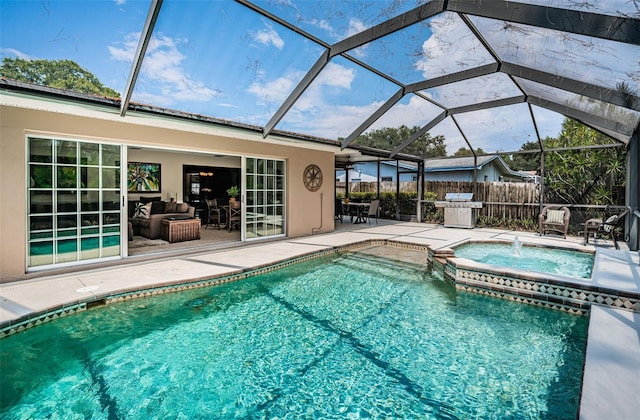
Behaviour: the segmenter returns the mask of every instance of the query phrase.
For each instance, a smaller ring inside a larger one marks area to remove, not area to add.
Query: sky
[[[233,1],[227,0],[203,1],[165,0],[131,101],[261,126],[266,124],[324,51],[323,47]],[[123,92],[150,4],[149,0],[29,1],[0,1],[0,57],[17,57],[25,59],[70,59],[97,76],[104,85]],[[351,56],[407,84],[492,62],[492,58],[456,14],[444,13],[427,21],[350,51]],[[399,89],[397,85],[342,57],[334,57],[275,128],[332,139],[347,137]],[[500,53],[521,63],[548,68],[559,57],[566,57],[565,67],[557,70],[590,82],[607,83],[618,78],[611,75],[638,72],[639,63],[624,58],[639,50],[618,45],[613,53],[609,44],[565,38],[553,41],[542,31],[527,32],[526,28],[512,28],[506,36],[500,33],[500,22],[478,18],[473,21],[504,47]],[[291,0],[265,1],[255,3],[301,28],[328,46],[417,6],[417,0],[360,2]],[[443,110],[428,100],[439,101],[448,106],[467,105],[478,99],[493,100],[520,94],[510,78],[497,75],[421,91],[422,97],[409,93],[371,127],[423,126]],[[528,107],[523,104],[459,114],[455,118],[473,145],[487,151],[512,151],[537,138]],[[562,115],[533,106],[540,137],[557,136],[564,119]],[[452,118],[448,118],[430,130],[430,135],[445,135],[449,155],[466,145]],[[580,73],[580,66],[586,65],[585,53],[592,61],[605,54],[612,67],[602,66],[586,75]],[[536,47],[544,47],[545,54],[531,54]],[[572,49],[576,55],[567,57]]]

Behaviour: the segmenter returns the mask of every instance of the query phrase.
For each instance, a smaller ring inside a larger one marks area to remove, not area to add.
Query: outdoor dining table
[[[353,224],[364,223],[366,222],[366,217],[368,213],[368,210],[371,204],[370,202],[354,202],[348,201],[350,202],[343,202],[343,205],[347,207],[347,208],[351,208],[355,209],[356,218],[354,222],[353,220]],[[348,213],[351,214],[351,212]]]

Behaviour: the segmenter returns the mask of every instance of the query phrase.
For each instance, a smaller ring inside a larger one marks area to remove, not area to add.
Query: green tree
[[[453,155],[453,156],[458,157],[464,157],[473,156],[473,154],[472,150],[464,147],[460,147]],[[480,156],[486,154],[482,148],[477,148],[476,151],[476,155]]]
[[[512,170],[521,171],[536,171],[540,174],[540,152],[536,153],[521,153],[509,155],[503,155],[502,157]],[[531,142],[527,142],[522,145],[520,151],[540,151],[540,145],[536,140]]]
[[[609,139],[604,135],[568,117],[563,123],[561,133],[557,139],[549,138],[544,140],[545,149],[571,147],[580,148],[576,150],[565,150],[545,153],[545,201],[550,202],[605,205],[610,204],[617,205],[624,204],[624,198],[626,149],[622,147],[594,149],[584,146],[601,145],[610,143]]]
[[[16,58],[5,57],[0,66],[0,76],[19,81],[95,95],[104,96],[114,98],[119,98],[120,96],[118,92],[102,84],[97,77],[71,60],[27,60]]]
[[[412,128],[403,125],[397,128],[389,127],[375,130],[357,137],[354,143],[362,146],[366,146],[384,150],[389,150],[400,144],[415,134],[421,127],[415,126]],[[442,157],[446,156],[445,138],[441,136],[432,137],[429,133],[425,133],[417,138],[414,142],[401,151],[404,153],[409,154],[425,158]]]

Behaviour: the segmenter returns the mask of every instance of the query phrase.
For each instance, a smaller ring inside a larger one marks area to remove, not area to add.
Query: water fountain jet
[[[519,257],[521,254],[522,242],[520,241],[518,236],[516,236],[514,240],[513,245],[512,252],[514,256]]]

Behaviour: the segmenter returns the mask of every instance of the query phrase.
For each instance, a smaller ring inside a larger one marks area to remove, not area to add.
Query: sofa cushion
[[[136,204],[133,216],[133,218],[141,218],[148,219],[151,213],[151,209],[152,203],[150,202],[146,204],[140,203]]]
[[[158,214],[165,213],[166,202],[162,201],[154,201],[152,202],[151,203],[151,214]]]
[[[174,213],[176,212],[176,208],[177,202],[175,201],[170,201],[172,202],[167,202],[165,208],[165,213]]]
[[[161,201],[162,200],[161,196],[157,196],[159,197],[140,197],[139,201],[143,203],[144,204],[151,202],[157,201]]]
[[[189,204],[187,203],[178,203],[176,206],[176,213],[184,213],[188,212],[189,208]]]

